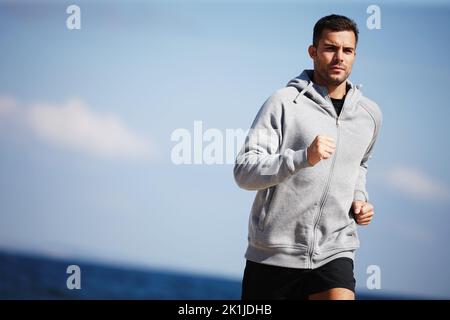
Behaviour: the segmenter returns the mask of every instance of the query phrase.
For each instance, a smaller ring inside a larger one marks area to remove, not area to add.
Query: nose
[[[336,61],[341,62],[343,62],[343,52],[342,48],[339,48],[339,49],[335,51],[335,57],[334,57]]]

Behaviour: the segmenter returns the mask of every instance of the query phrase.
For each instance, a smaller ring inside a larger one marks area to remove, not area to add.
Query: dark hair
[[[340,15],[333,14],[323,17],[317,21],[314,27],[313,36],[313,46],[317,47],[321,36],[324,29],[328,29],[334,31],[353,31],[356,39],[356,44],[358,41],[358,35],[359,31],[356,23],[352,20],[344,16]]]

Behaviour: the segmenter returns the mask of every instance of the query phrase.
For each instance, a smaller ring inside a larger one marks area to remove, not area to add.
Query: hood
[[[291,86],[296,88],[300,93],[294,98],[294,103],[297,103],[299,98],[303,95],[316,103],[322,107],[331,110],[331,108],[334,109],[326,87],[315,84],[311,79],[313,75],[313,70],[304,70],[300,75],[293,79],[288,82],[287,87]],[[362,94],[360,89],[363,85],[353,85],[348,79],[347,81],[348,89],[345,102],[349,109],[353,109],[355,106],[357,101],[361,98]]]

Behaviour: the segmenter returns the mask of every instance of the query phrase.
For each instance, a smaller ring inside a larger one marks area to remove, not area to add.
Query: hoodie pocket
[[[258,224],[258,228],[262,231],[264,231],[264,229],[268,223],[271,211],[272,206],[273,208],[273,203],[275,195],[277,191],[277,187],[275,186],[270,188],[269,189],[265,203],[263,207],[264,208],[261,213]]]
[[[332,232],[327,236],[319,240],[318,246],[315,250],[317,254],[320,254],[333,251],[338,251],[356,249],[358,248],[360,244],[356,228],[356,223],[352,222],[344,228],[341,228],[341,230],[336,230]]]

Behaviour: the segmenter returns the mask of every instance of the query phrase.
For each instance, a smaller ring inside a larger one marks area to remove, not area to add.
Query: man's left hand
[[[352,208],[357,224],[362,225],[368,225],[371,221],[373,219],[374,211],[374,207],[368,202],[357,200],[352,202]]]

